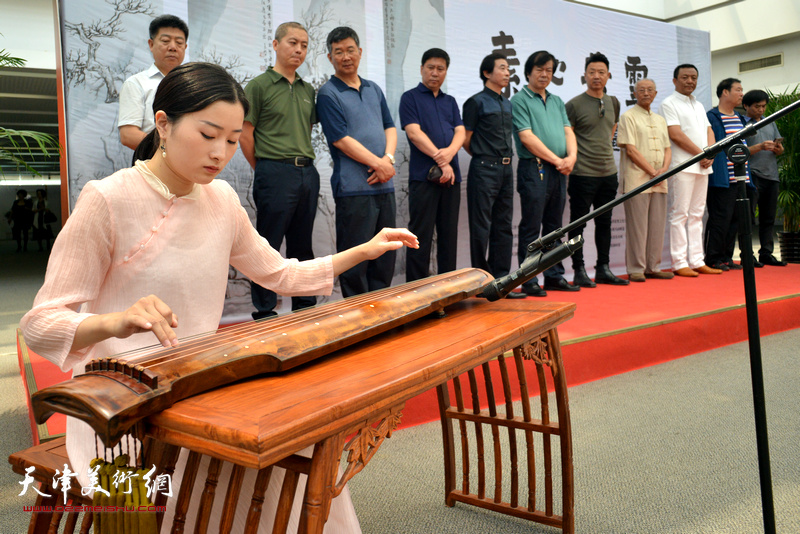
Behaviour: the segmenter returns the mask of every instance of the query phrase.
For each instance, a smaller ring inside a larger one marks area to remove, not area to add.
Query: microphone
[[[518,269],[513,273],[492,281],[485,285],[477,296],[493,302],[504,297],[516,287],[522,284],[566,258],[582,247],[584,243],[582,236],[577,236],[571,240],[553,247],[548,250],[540,250],[527,256]]]

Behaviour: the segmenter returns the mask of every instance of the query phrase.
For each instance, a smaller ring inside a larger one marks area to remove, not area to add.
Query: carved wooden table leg
[[[450,400],[451,391],[446,383],[437,387],[443,438],[445,477],[445,502],[449,507],[458,501],[560,528],[567,534],[574,533],[574,495],[571,430],[567,389],[557,331],[553,329],[513,349],[513,366],[502,353],[497,356],[497,365],[485,363],[468,373],[472,410],[465,408],[461,377],[452,380],[455,408]],[[562,480],[561,515],[554,512],[552,436],[558,437]],[[470,465],[470,445],[466,428],[468,422],[474,423],[478,483],[477,494],[471,493],[469,487]],[[525,362],[529,368],[534,367],[535,378],[530,385],[537,385],[541,408],[541,419],[533,418],[529,388]],[[456,453],[453,420],[458,420],[461,438],[462,488],[456,489]],[[544,476],[544,510],[536,508],[536,466],[541,465]],[[514,414],[513,399],[515,391],[509,369],[516,371],[522,410],[521,416]],[[494,491],[486,496],[485,473],[487,461],[494,464]],[[506,502],[503,497],[502,490],[504,473],[503,450],[506,446],[510,493]],[[558,421],[551,421],[548,382],[554,385]],[[484,458],[483,425],[491,430],[492,452],[490,458]],[[517,441],[518,431],[525,437],[524,462],[520,462]],[[542,456],[537,463],[533,441],[541,438]],[[484,399],[480,403],[477,371],[483,375]],[[520,478],[527,481],[528,495],[520,498]],[[498,370],[502,387],[502,400],[493,376]],[[502,426],[506,428],[508,439],[507,446],[500,440]],[[505,414],[498,413],[497,404],[504,405]]]
[[[305,491],[303,509],[298,529],[299,533],[320,534],[329,515],[332,499],[340,494],[349,480],[363,469],[376,453],[386,438],[390,437],[399,424],[401,417],[400,411],[405,404],[401,404],[388,410],[376,425],[369,424],[359,429],[355,436],[342,447],[345,437],[352,432],[347,432],[327,438],[315,445]],[[337,477],[341,454],[348,452],[347,460],[348,465],[337,482]]]

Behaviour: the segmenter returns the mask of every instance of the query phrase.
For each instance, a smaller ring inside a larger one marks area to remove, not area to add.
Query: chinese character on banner
[[[562,86],[564,82],[564,78],[563,77],[556,76],[556,73],[561,73],[563,74],[566,70],[567,66],[565,62],[556,60],[556,64],[554,66],[553,70],[554,74],[552,78],[552,83],[558,86]]]
[[[634,89],[637,82],[647,77],[648,73],[648,68],[644,65],[640,65],[641,60],[639,56],[628,56],[626,64],[625,63],[626,76],[629,83],[630,94],[631,98],[626,101],[626,105],[630,106],[636,103],[635,93]]]
[[[161,493],[168,497],[172,496],[172,491],[171,476],[166,474],[158,475],[151,481],[152,476],[157,466],[153,465],[152,469],[143,476],[143,480],[147,489],[147,497],[150,498],[152,494],[154,498],[156,494]]]
[[[58,489],[59,483],[61,486],[61,490],[64,497],[64,504],[66,505],[68,498],[68,493],[71,488],[71,478],[77,478],[77,473],[71,471],[68,465],[64,463],[64,470],[62,474],[57,468],[53,480],[53,489]]]
[[[520,65],[520,61],[516,56],[516,49],[506,47],[514,44],[514,39],[512,35],[507,35],[501,30],[498,35],[491,38],[493,46],[498,47],[491,52],[500,54],[505,57],[509,66],[509,85],[504,89],[503,94],[508,98],[519,91],[518,86],[520,82],[520,78],[516,73],[516,69],[512,68]]]
[[[36,480],[30,474],[35,471],[35,466],[31,466],[25,469],[25,476],[24,480],[18,483],[24,486],[21,492],[18,496],[22,496],[25,495],[28,489]],[[51,495],[46,494],[42,493],[34,484],[33,488],[40,496],[45,497],[51,497]]]
[[[586,84],[585,76],[583,75],[581,75],[581,84],[584,85]],[[609,80],[612,79],[612,76],[609,69]],[[585,60],[585,61],[589,59],[590,56],[587,56]],[[599,50],[598,52],[596,52],[594,53],[600,54]]]

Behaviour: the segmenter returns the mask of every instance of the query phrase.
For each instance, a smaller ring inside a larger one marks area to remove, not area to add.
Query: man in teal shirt
[[[517,190],[520,194],[521,214],[519,229],[518,260],[521,265],[527,254],[527,245],[537,239],[541,233],[548,234],[561,226],[566,198],[566,177],[571,171],[576,162],[577,148],[576,141],[562,99],[546,90],[551,81],[556,63],[554,56],[546,51],[537,51],[526,60],[524,72],[529,84],[512,97],[514,134],[519,159],[517,173]],[[546,296],[546,290],[569,291],[579,291],[579,287],[568,283],[564,277],[564,268],[561,262],[544,272],[544,290],[540,287],[535,277],[521,286],[524,293],[533,296]]]

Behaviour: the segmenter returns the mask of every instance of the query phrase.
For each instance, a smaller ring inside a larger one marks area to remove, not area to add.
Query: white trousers
[[[668,221],[669,228],[671,261],[673,270],[689,267],[695,269],[704,265],[703,239],[703,217],[706,205],[708,175],[682,172],[669,179],[669,198]]]

